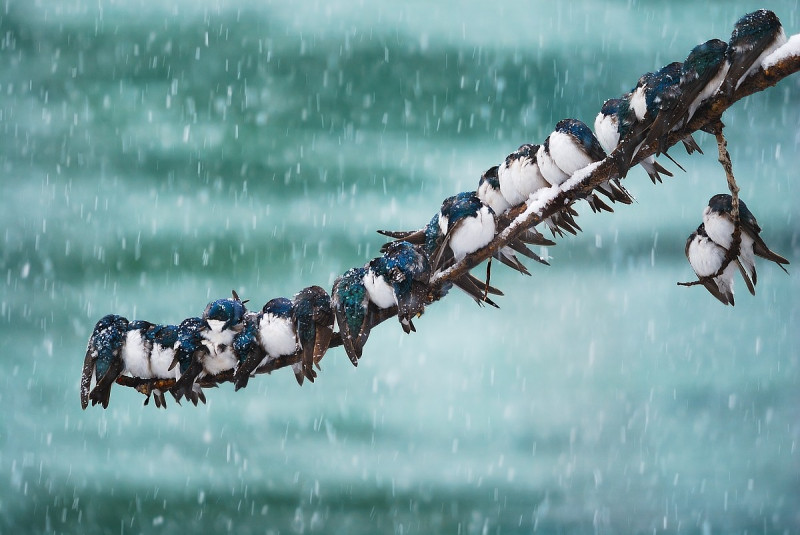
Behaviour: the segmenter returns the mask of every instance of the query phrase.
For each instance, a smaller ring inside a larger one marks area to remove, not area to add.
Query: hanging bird
[[[754,286],[757,282],[757,276],[755,266],[755,255],[776,263],[782,269],[788,273],[784,266],[789,264],[788,260],[775,252],[771,251],[760,236],[761,229],[755,217],[740,198],[739,205],[740,239],[739,258]],[[726,249],[730,249],[732,242],[732,238],[735,227],[732,215],[732,198],[730,194],[717,194],[712,197],[703,212],[703,221],[707,235],[716,243]]]
[[[727,53],[730,64],[730,68],[721,88],[729,98],[743,81],[753,73],[761,68],[762,61],[770,54],[788,41],[778,17],[771,11],[762,9],[743,16],[735,25],[729,41]]]
[[[243,353],[235,374],[234,381],[236,391],[246,386],[251,375],[258,373],[260,368],[276,360],[293,356],[299,354],[299,343],[295,329],[294,314],[294,306],[291,300],[282,297],[272,299],[265,304],[259,313],[250,318],[251,323],[255,326],[255,336],[250,332],[245,336],[235,342]],[[303,378],[302,361],[292,365],[298,384],[302,384]],[[247,337],[254,339],[255,343],[247,344]]]
[[[594,129],[597,138],[606,153],[612,154],[617,147],[621,138],[625,137],[635,121],[635,116],[629,106],[630,93],[620,98],[605,101],[595,120]],[[651,155],[639,162],[645,170],[653,183],[662,182],[660,174],[672,177],[672,173],[655,161],[655,157]]]
[[[327,350],[333,333],[334,317],[330,297],[324,289],[318,286],[312,286],[304,289],[294,296],[293,304],[294,322],[302,354],[301,366],[304,377],[313,382],[316,374],[312,366],[317,365]],[[298,377],[298,382],[302,385],[302,380]]]
[[[364,267],[350,268],[334,282],[331,296],[333,308],[344,348],[353,365],[357,367],[358,361],[362,355],[362,351],[370,333],[371,328],[375,325],[377,306],[371,300],[364,282],[367,271]]]
[[[108,405],[111,387],[124,367],[120,356],[125,340],[128,320],[122,316],[110,314],[100,319],[96,324],[89,339],[82,371],[80,391],[81,405],[85,411],[91,398],[92,405],[99,403],[106,409]],[[89,393],[93,374],[96,384],[94,389]]]
[[[727,56],[728,44],[718,39],[713,39],[694,47],[682,65],[677,95],[662,104],[643,144],[650,145],[657,141],[657,153],[664,152],[667,147],[667,138],[672,131],[685,125],[693,116],[698,107],[715,94],[722,84],[730,66]]]
[[[686,257],[704,287],[721,302],[726,305],[734,306],[734,274],[737,266],[746,280],[744,269],[736,258],[731,261],[722,270],[727,250],[709,238],[702,223],[687,239],[685,250]]]

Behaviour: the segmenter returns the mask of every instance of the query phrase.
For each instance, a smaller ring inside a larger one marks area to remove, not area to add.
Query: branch
[[[597,186],[612,178],[624,176],[616,160],[626,148],[622,144],[603,160],[578,171],[563,184],[539,190],[526,202],[497,217],[495,237],[490,243],[446,269],[433,275],[429,280],[428,305],[443,297],[443,287],[466,274],[530,228],[557,214],[576,201],[588,197]],[[732,167],[722,129],[721,117],[728,108],[743,98],[773,86],[786,77],[800,71],[800,34],[793,36],[786,44],[764,60],[762,67],[741,84],[731,97],[718,93],[697,110],[690,122],[668,136],[667,147],[671,147],[688,135],[700,130],[715,134],[718,143],[719,159],[725,169],[733,199],[733,213],[736,224],[732,245],[722,269],[738,255],[740,239],[738,187],[733,176]],[[142,379],[121,375],[116,383],[134,388],[148,396],[155,390],[166,391],[174,385],[174,379]],[[259,369],[255,373],[268,373],[300,362],[300,355],[296,354],[274,360]],[[202,388],[233,380],[233,372],[226,372],[219,375],[205,377],[199,383]],[[657,145],[653,144],[640,147],[629,167],[656,153]],[[396,308],[386,310],[377,318],[376,325],[396,315]],[[335,333],[328,348],[342,345],[340,333]],[[702,280],[679,284],[689,286],[702,283]]]

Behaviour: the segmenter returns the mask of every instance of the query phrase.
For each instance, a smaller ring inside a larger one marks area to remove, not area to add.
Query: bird
[[[200,386],[194,380],[203,370],[202,363],[203,359],[201,353],[209,353],[209,348],[204,342],[203,332],[208,329],[208,324],[200,317],[185,318],[178,326],[177,333],[177,339],[174,345],[174,353],[173,360],[167,371],[172,370],[177,378],[175,385],[171,386],[170,391],[177,402],[180,402],[181,397],[185,397],[196,406],[198,401],[206,404],[206,398]],[[185,381],[181,383],[180,378],[186,375],[192,378],[191,382]]]
[[[504,202],[512,207],[517,206],[527,201],[532,194],[541,189],[551,187],[550,183],[544,179],[536,159],[536,154],[540,145],[526,143],[507,156],[501,165],[490,169],[481,179],[477,193],[480,199],[492,208],[498,216],[508,209],[503,207],[503,203],[495,200],[497,191]],[[573,217],[578,215],[570,206],[543,221],[554,235],[563,235],[562,229],[574,235],[581,229],[575,222]],[[493,193],[483,193],[484,188]],[[494,170],[493,174],[489,173]]]
[[[255,317],[257,328],[256,339],[258,343],[247,347],[248,353],[240,361],[234,376],[235,389],[238,390],[246,386],[251,375],[258,372],[260,368],[277,359],[290,357],[299,354],[299,344],[294,319],[294,305],[290,299],[283,297],[277,297],[269,300]],[[302,363],[298,363],[293,366],[296,378],[301,385],[304,376],[302,370]]]
[[[171,365],[175,360],[179,334],[179,326],[173,325],[151,325],[144,333],[144,341],[143,345],[148,356],[149,364],[148,369],[150,378],[159,379],[180,379],[180,370]],[[157,408],[166,408],[166,402],[163,391],[159,388],[147,389],[144,405],[148,405],[151,394]]]
[[[537,152],[537,161],[545,179],[552,184],[560,185],[576,172],[595,162],[599,162],[606,158],[606,154],[597,138],[589,127],[581,121],[576,119],[562,119]],[[634,198],[622,187],[617,178],[612,178],[599,185],[596,190],[604,195],[613,202],[620,202],[626,204],[632,204]],[[614,211],[595,195],[591,194],[587,199],[595,212],[603,210],[610,212]]]
[[[147,321],[139,320],[129,322],[126,328],[125,337],[121,353],[121,358],[124,364],[124,368],[120,372],[135,378],[148,379],[154,377],[151,368],[151,353],[153,348],[152,339],[149,335],[149,331],[157,326]]]
[[[526,201],[532,193],[542,188],[550,187],[551,183],[546,180],[540,170],[535,157],[540,145],[526,143],[522,145],[515,151],[508,155],[496,171],[500,190],[502,195],[512,206],[516,206]],[[503,213],[495,210],[497,214]]]
[[[356,367],[362,355],[363,348],[375,323],[377,305],[371,301],[364,281],[367,271],[366,267],[355,267],[349,269],[334,281],[331,296],[332,305],[344,348],[352,364]]]
[[[685,125],[693,116],[698,107],[716,93],[722,84],[730,67],[727,55],[728,44],[718,39],[712,39],[694,47],[681,66],[679,81],[675,97],[664,101],[655,118],[643,143],[648,146],[657,141],[657,152],[664,152],[667,147],[667,137],[672,131]]]
[[[303,289],[294,296],[293,303],[293,318],[301,352],[301,363],[302,375],[313,383],[316,374],[312,366],[317,365],[327,350],[332,337],[335,319],[330,297],[324,289],[315,285]],[[302,384],[302,378],[298,377],[298,383]]]
[[[727,250],[712,240],[707,233],[702,223],[688,238],[685,247],[685,253],[688,260],[699,280],[708,291],[721,302],[726,305],[734,306],[734,274],[737,266],[744,276],[744,270],[737,259],[732,260],[725,266]]]
[[[612,154],[619,144],[621,138],[625,137],[632,126],[635,119],[629,105],[630,94],[620,98],[609,99],[605,101],[596,117],[594,125],[595,135],[606,153]],[[672,173],[655,161],[655,157],[651,155],[639,162],[645,170],[653,183],[661,182],[661,174],[672,177]]]
[[[498,173],[499,166],[493,166],[482,174],[479,183],[476,194],[480,200],[491,208],[497,214],[502,214],[506,212],[514,206],[507,199],[501,191]]]
[[[201,318],[203,323],[199,330],[200,342],[207,350],[203,351],[194,351],[192,364],[183,372],[173,388],[173,393],[178,401],[182,395],[188,396],[195,391],[195,381],[199,378],[216,375],[236,368],[238,361],[238,357],[233,350],[232,346],[235,336],[243,330],[247,310],[244,303],[234,290],[231,298],[218,299],[208,303]]]
[[[108,405],[111,386],[121,372],[124,366],[120,356],[125,340],[125,335],[128,323],[127,318],[113,314],[105,315],[96,323],[88,340],[80,384],[80,392],[81,406],[85,411],[91,398],[92,405],[99,403],[106,409]],[[90,391],[91,383],[93,374],[95,378],[95,388]]]
[[[760,235],[761,229],[755,217],[741,198],[739,204],[740,243],[738,256],[753,286],[757,283],[757,276],[755,266],[755,255],[776,263],[785,272],[789,273],[784,266],[789,264],[788,260],[782,256],[770,250]],[[730,249],[735,225],[731,214],[733,202],[730,194],[718,194],[711,197],[703,212],[703,221],[707,235],[716,243],[726,249]]]
[[[681,62],[673,62],[666,65],[657,71],[642,75],[628,97],[630,109],[634,112],[635,121],[625,136],[621,138],[620,143],[623,147],[616,157],[617,163],[623,177],[627,171],[631,162],[642,145],[647,134],[660,109],[670,106],[678,98],[680,91],[679,86],[682,66]],[[681,140],[688,154],[702,151],[692,136],[690,133]],[[667,147],[657,147],[658,152],[672,159],[667,152]]]
[[[404,240],[400,240],[388,244],[382,256],[375,258],[368,263],[364,281],[370,300],[381,308],[389,308],[378,302],[378,294],[386,302],[393,301],[393,305],[397,307],[397,316],[406,335],[416,330],[412,322],[413,318],[422,314],[428,299],[428,283],[431,273],[430,263],[422,248]],[[391,290],[391,300],[387,299],[386,289]]]
[[[455,262],[452,252],[446,247],[444,242],[445,234],[442,230],[439,223],[441,213],[441,209],[431,219],[427,225],[421,229],[414,231],[398,231],[378,230],[377,233],[399,240],[404,240],[416,245],[420,245],[424,254],[428,257],[431,267],[432,275],[448,268]],[[479,305],[488,304],[494,307],[499,307],[487,294],[502,296],[502,292],[496,288],[478,279],[468,272],[454,279],[451,284],[447,283],[440,286],[436,295],[431,296],[434,300],[442,298],[450,289],[454,285],[472,297]],[[441,251],[438,267],[433,264],[432,259]],[[381,252],[385,252],[392,242],[388,242],[381,247]],[[449,201],[446,199],[442,206]]]
[[[770,54],[788,41],[779,19],[773,11],[761,9],[754,12],[746,14],[736,22],[729,41],[727,51],[730,67],[722,86],[724,92],[729,98],[744,80],[761,67],[762,61]]]

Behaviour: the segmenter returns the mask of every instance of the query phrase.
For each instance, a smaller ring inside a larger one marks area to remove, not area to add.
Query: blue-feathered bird
[[[294,306],[291,300],[284,297],[270,299],[262,308],[263,309],[250,320],[256,325],[255,344],[247,345],[245,339],[238,340],[238,346],[244,346],[245,354],[236,371],[234,382],[237,390],[246,386],[250,376],[258,372],[260,368],[280,359],[284,359],[299,355],[300,350],[294,318]],[[298,383],[302,385],[303,377],[302,362],[292,365]]]
[[[387,243],[383,256],[375,258],[368,263],[364,281],[370,300],[381,308],[397,307],[397,315],[403,329],[407,334],[416,330],[411,319],[423,313],[428,299],[428,283],[431,273],[430,263],[422,248],[404,240]]]
[[[81,407],[86,410],[91,397],[92,405],[99,403],[106,409],[108,405],[111,386],[121,372],[124,366],[120,355],[124,344],[128,320],[122,316],[110,314],[100,319],[96,324],[88,341],[81,379],[80,388]],[[90,392],[92,377],[94,375],[96,384],[94,389]]]
[[[728,44],[718,39],[712,39],[695,47],[682,64],[678,89],[675,97],[663,101],[644,141],[645,146],[657,143],[657,153],[664,152],[667,147],[667,138],[672,131],[685,125],[693,116],[697,108],[717,92],[724,80],[730,66],[727,55]]]
[[[446,212],[450,214],[454,196],[445,200],[440,211],[436,213],[425,227],[416,231],[396,231],[378,230],[380,234],[422,246],[423,251],[431,264],[432,273],[446,269],[455,262],[455,256],[445,241],[446,233],[442,229],[440,222],[442,212],[447,204]],[[487,303],[492,306],[498,307],[486,294],[503,295],[501,291],[478,279],[469,273],[465,273],[452,282],[453,284],[469,295],[479,304]],[[476,201],[472,203],[477,206],[484,206],[473,192],[467,192],[459,195],[466,196],[476,196]],[[450,285],[444,285],[441,289],[442,293],[433,297],[440,298],[449,290]],[[381,251],[386,251],[392,241],[382,246]],[[438,267],[434,265],[433,259],[439,257]]]
[[[294,321],[302,355],[301,362],[303,376],[312,382],[316,376],[314,365],[318,365],[328,348],[333,332],[333,328],[335,320],[330,297],[324,289],[318,286],[310,286],[300,291],[294,296],[293,303]],[[302,382],[298,377],[298,382]]]
[[[238,357],[234,351],[232,346],[235,336],[243,330],[247,311],[244,303],[234,290],[231,298],[221,299],[210,302],[206,307],[201,318],[203,325],[199,331],[203,344],[208,351],[196,351],[193,356],[196,360],[181,375],[173,389],[173,393],[179,401],[181,395],[187,396],[196,391],[195,382],[198,378],[215,375],[235,369],[238,364]]]
[[[770,250],[760,235],[761,229],[755,217],[744,202],[740,198],[739,205],[740,239],[739,258],[753,286],[757,283],[757,277],[755,265],[755,255],[774,262],[782,269],[788,273],[783,264],[789,265],[789,260]],[[730,249],[735,226],[731,213],[732,209],[732,198],[730,194],[719,194],[712,196],[703,213],[703,221],[707,235],[716,243],[726,249]]]
[[[173,360],[168,369],[178,377],[176,383],[170,390],[177,402],[180,402],[181,397],[185,397],[196,406],[198,401],[206,404],[206,399],[202,389],[194,380],[203,370],[203,354],[209,353],[210,349],[204,342],[206,341],[203,334],[209,327],[202,317],[191,317],[183,320],[178,326],[177,333],[177,339],[174,345],[174,353]],[[182,383],[181,378],[185,375],[186,379]]]
[[[728,44],[728,59],[730,63],[730,67],[722,87],[726,95],[731,96],[744,80],[761,67],[762,61],[770,54],[788,41],[778,17],[771,10],[761,9],[743,16],[737,21]]]
[[[332,291],[331,300],[343,346],[352,364],[356,367],[362,355],[363,348],[369,336],[371,329],[376,325],[377,305],[371,300],[364,281],[367,271],[366,267],[356,267],[348,270],[334,281]]]
[[[636,120],[634,114],[629,105],[630,94],[620,98],[610,99],[605,101],[595,120],[594,129],[597,138],[606,153],[612,154],[619,144],[620,140],[627,135]],[[655,157],[651,155],[641,161],[640,164],[645,170],[653,183],[661,182],[661,174],[672,177],[672,173],[655,161]]]

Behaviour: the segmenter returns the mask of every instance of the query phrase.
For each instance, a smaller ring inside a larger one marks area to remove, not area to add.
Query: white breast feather
[[[121,354],[125,367],[124,372],[134,377],[143,378],[152,378],[152,373],[150,367],[150,357],[147,353],[147,349],[141,331],[137,330],[132,330],[126,333],[125,342]]]
[[[368,269],[364,279],[364,285],[371,301],[377,306],[382,309],[388,308],[397,304],[396,297],[392,288],[381,276],[376,276],[372,269]]]
[[[494,236],[495,232],[495,221],[493,216],[489,211],[488,207],[483,206],[475,217],[467,217],[460,221],[458,226],[452,233],[450,238],[449,245],[457,262],[468,254],[484,246],[490,242]]]

